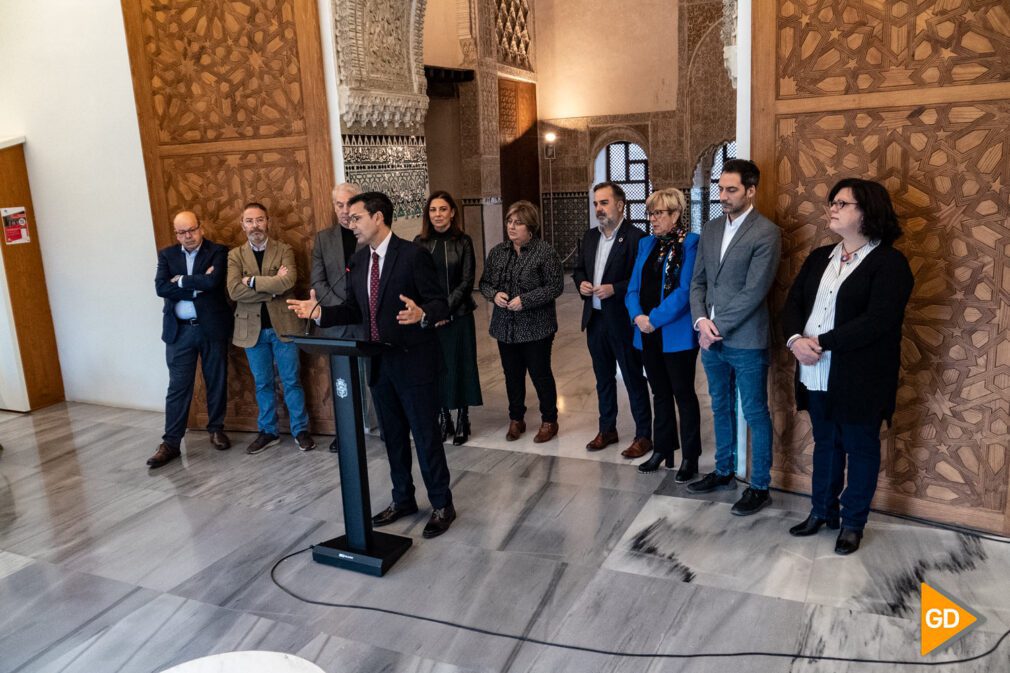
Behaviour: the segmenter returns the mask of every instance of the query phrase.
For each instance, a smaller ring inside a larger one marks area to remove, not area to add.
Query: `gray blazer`
[[[781,253],[781,237],[779,228],[755,209],[746,218],[733,238],[721,262],[720,255],[726,219],[724,215],[703,225],[690,291],[690,299],[693,322],[710,315],[714,306],[715,312],[714,322],[723,338],[722,343],[729,347],[755,349],[768,347],[770,335],[769,313],[766,299],[777,272]]]
[[[323,306],[331,306],[344,303],[347,299],[346,286],[346,259],[340,226],[335,225],[317,233],[315,239],[311,257],[311,286],[315,291]],[[337,338],[367,339],[365,325],[361,323],[356,325],[343,325],[326,328],[315,327],[316,334]]]

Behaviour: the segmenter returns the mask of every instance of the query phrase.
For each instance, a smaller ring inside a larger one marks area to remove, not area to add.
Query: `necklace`
[[[851,261],[856,254],[864,248],[867,244],[865,243],[854,251],[850,252],[846,250],[844,242],[842,242],[842,253],[840,258],[842,263],[847,263]]]

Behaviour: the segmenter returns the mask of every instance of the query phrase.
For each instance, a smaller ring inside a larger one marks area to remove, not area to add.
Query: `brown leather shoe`
[[[210,443],[218,450],[225,450],[230,449],[231,445],[230,438],[222,431],[214,431],[210,433]]]
[[[509,426],[506,436],[506,441],[514,441],[520,438],[520,437],[526,430],[526,425],[524,421],[511,420]]]
[[[623,451],[622,451],[621,455],[627,458],[639,458],[651,452],[653,448],[651,440],[644,437],[636,437],[630,446]]]
[[[164,443],[162,443],[152,457],[148,459],[146,464],[152,469],[160,467],[181,456],[179,448],[172,447]]]
[[[619,437],[617,431],[610,431],[608,432],[601,432],[597,434],[598,435],[585,446],[588,451],[599,451],[619,441]]]
[[[544,443],[554,438],[558,434],[559,427],[557,422],[543,422],[533,441],[536,443]]]

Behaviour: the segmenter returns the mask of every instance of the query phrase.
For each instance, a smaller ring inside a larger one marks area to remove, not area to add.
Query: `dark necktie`
[[[380,277],[379,258],[378,252],[372,251],[369,290],[370,333],[371,340],[375,342],[379,341],[379,331],[377,321],[377,313]]]

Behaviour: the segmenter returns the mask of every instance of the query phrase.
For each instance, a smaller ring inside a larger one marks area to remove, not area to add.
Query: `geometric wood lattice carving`
[[[151,90],[160,144],[175,144],[248,138],[262,138],[305,134],[305,124],[296,33],[291,0],[240,0],[224,3],[195,0],[176,0],[170,3],[143,0],[143,45],[151,64]]]
[[[929,87],[1010,81],[1010,5],[1004,0],[847,0],[841,3],[830,0],[789,0],[778,4],[778,95],[782,99]]]
[[[829,188],[841,177],[866,176],[879,180],[889,189],[906,234],[896,245],[907,255],[917,282],[904,321],[901,380],[893,429],[888,432],[880,488],[935,503],[1000,513],[1006,511],[1008,474],[1007,436],[1010,425],[1010,147],[1005,130],[1010,126],[1010,101],[885,108],[780,116],[777,125],[777,221],[783,230],[783,259],[774,302],[780,308],[785,291],[810,249],[830,241],[826,203]],[[773,387],[776,428],[781,440],[775,462],[786,471],[809,473],[811,440],[805,414],[792,414],[792,357],[777,348]]]

